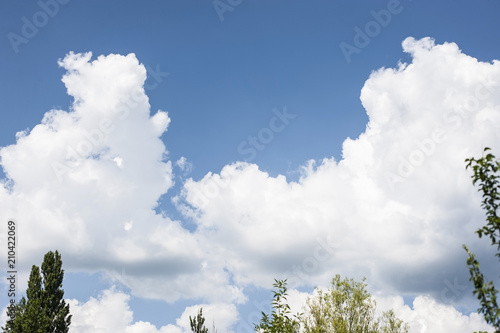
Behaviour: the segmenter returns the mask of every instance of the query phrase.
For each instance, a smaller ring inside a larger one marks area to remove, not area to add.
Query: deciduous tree
[[[262,318],[259,324],[254,326],[257,333],[298,333],[300,328],[300,314],[297,314],[292,317],[290,307],[287,302],[287,284],[286,280],[275,280],[273,286],[277,289],[273,292],[274,294],[272,304],[272,310],[271,314],[262,313]]]
[[[493,246],[496,246],[497,251],[496,256],[500,259],[500,218],[498,215],[498,209],[500,206],[500,188],[499,181],[500,161],[496,159],[494,155],[488,152],[491,148],[484,148],[486,155],[478,159],[471,158],[466,160],[467,163],[466,168],[472,168],[473,172],[472,178],[474,186],[479,182],[479,187],[478,191],[482,192],[482,206],[486,213],[486,224],[476,231],[480,239],[484,235],[490,237]],[[497,295],[498,291],[495,287],[493,281],[488,281],[480,270],[478,261],[473,253],[471,253],[467,246],[463,245],[468,255],[467,262],[470,273],[470,281],[472,281],[475,289],[473,292],[477,297],[480,302],[480,307],[477,312],[482,313],[487,323],[495,327],[495,333],[500,333],[500,312],[497,301]]]
[[[397,318],[392,310],[384,313],[381,318],[376,318],[375,313],[376,307],[376,303],[366,289],[365,278],[360,282],[350,279],[341,280],[340,275],[336,275],[332,280],[329,290],[323,291],[317,288],[315,296],[309,298],[307,301],[306,311],[303,317],[304,333],[328,333],[332,332],[345,333],[408,333],[408,327],[403,321]]]

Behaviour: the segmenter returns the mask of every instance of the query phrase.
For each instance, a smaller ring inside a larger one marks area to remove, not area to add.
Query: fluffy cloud
[[[75,332],[125,332],[125,330],[133,320],[133,312],[129,309],[128,302],[131,296],[112,290],[107,290],[102,293],[98,299],[93,298],[82,304],[76,300],[69,300],[68,303],[70,306],[72,317],[71,329]]]
[[[358,138],[344,140],[342,160],[336,161],[332,158],[306,164],[299,182],[290,182],[283,176],[272,177],[253,164],[237,163],[225,166],[219,174],[208,174],[199,181],[190,180],[185,183],[183,195],[185,203],[179,207],[197,222],[199,232],[209,236],[219,247],[238,284],[255,284],[265,287],[272,283],[270,277],[291,277],[299,284],[323,284],[336,273],[357,277],[366,276],[373,287],[408,295],[429,294],[443,302],[464,303],[471,291],[462,289],[451,300],[442,296],[451,280],[469,286],[462,243],[466,243],[482,254],[484,267],[495,261],[487,242],[479,242],[473,232],[484,220],[477,191],[471,186],[470,174],[464,170],[466,157],[480,156],[485,145],[497,150],[500,137],[500,62],[484,63],[462,53],[454,42],[437,45],[429,37],[418,41],[408,37],[403,43],[403,49],[414,58],[410,64],[400,63],[397,68],[383,68],[372,73],[361,91],[361,100],[370,119],[365,130]],[[333,252],[317,248],[326,243]]]
[[[481,331],[494,332],[494,329],[485,322],[481,315],[472,312],[470,315],[465,315],[459,312],[452,306],[437,303],[433,298],[426,296],[417,296],[413,302],[412,308],[404,304],[402,297],[383,298],[385,297],[376,298],[379,309],[385,311],[389,309],[393,309],[397,317],[409,324],[410,329],[410,333],[422,333],[420,332],[432,333],[449,332],[466,333],[474,331]]]
[[[238,312],[233,304],[202,304],[188,307],[176,321],[175,325],[171,324],[158,328],[149,322],[133,321],[133,313],[128,304],[130,297],[122,292],[111,289],[105,291],[97,298],[92,298],[83,303],[73,300],[68,300],[73,315],[71,329],[75,333],[97,332],[102,333],[120,332],[135,333],[183,333],[190,332],[189,317],[195,317],[200,307],[202,307],[207,326],[211,329],[214,322],[219,332],[232,332],[231,327],[235,325],[238,319]],[[493,332],[492,328],[484,322],[484,318],[476,313],[465,315],[457,311],[453,306],[440,304],[428,296],[420,296],[415,299],[411,308],[404,304],[403,298],[398,296],[394,297],[376,296],[377,308],[379,315],[384,311],[391,309],[395,311],[396,316],[402,319],[410,325],[410,333],[440,333],[446,331],[452,331],[458,333],[468,333],[472,331],[484,331]],[[307,298],[310,294],[291,289],[287,300],[293,314],[305,311],[304,305]],[[270,304],[263,304],[250,320],[257,323],[261,315],[260,311],[270,312]],[[245,327],[241,324],[236,327],[236,332],[243,332]]]
[[[341,161],[330,158],[305,163],[299,180],[293,183],[282,176],[272,177],[254,164],[239,162],[226,166],[218,173],[210,173],[200,180],[185,180],[181,194],[173,198],[179,210],[198,225],[195,231],[186,230],[181,224],[155,212],[159,198],[173,186],[173,172],[166,148],[160,137],[171,122],[166,112],[159,110],[152,115],[143,86],[147,73],[133,54],[101,56],[91,61],[91,54],[70,54],[58,62],[67,72],[62,79],[74,101],[70,110],[50,110],[32,131],[18,132],[16,144],[0,149],[1,164],[7,176],[0,187],[0,220],[14,219],[18,221],[24,263],[40,262],[43,253],[56,247],[62,252],[65,268],[71,270],[103,271],[112,279],[128,286],[134,295],[173,302],[181,298],[204,300],[208,315],[219,304],[226,304],[215,324],[229,327],[236,316],[234,305],[245,301],[244,287],[255,285],[268,288],[274,278],[288,278],[293,287],[326,285],[334,274],[358,278],[366,276],[372,290],[401,295],[430,295],[435,299],[417,297],[414,312],[420,305],[441,311],[458,305],[473,311],[462,243],[467,243],[478,254],[484,267],[493,266],[494,258],[487,242],[478,242],[473,232],[484,220],[479,195],[471,185],[470,176],[464,169],[464,158],[481,155],[484,145],[498,151],[500,139],[500,62],[483,63],[465,54],[453,43],[437,45],[429,38],[418,40],[407,38],[402,48],[412,56],[412,62],[374,71],[361,90],[361,101],[370,117],[366,129],[357,139],[345,139]],[[94,332],[110,330],[110,324],[96,309],[107,303],[115,322],[114,331],[158,332],[150,323],[134,322],[125,295],[108,290],[100,299],[91,299],[86,304],[74,303],[75,319],[96,317]],[[181,332],[187,328],[179,324],[160,328],[160,332]],[[176,163],[181,171],[190,169],[184,158]],[[476,318],[456,315],[474,326]],[[90,319],[79,319],[78,325],[91,325]],[[186,316],[196,309],[187,308]]]
[[[380,294],[372,296],[376,303],[376,316],[379,317],[384,312],[392,309],[397,317],[401,319],[408,324],[410,333],[439,333],[446,332],[467,333],[475,331],[485,331],[493,333],[494,329],[485,322],[482,316],[476,313],[472,313],[468,315],[463,314],[456,310],[453,306],[439,303],[431,297],[427,296],[419,296],[414,299],[411,307],[405,304],[402,296],[389,296]],[[307,313],[306,301],[308,297],[313,297],[316,293],[309,294],[295,290],[290,290],[288,298],[292,314],[299,313]],[[320,289],[326,290],[327,286]]]
[[[133,54],[101,56],[92,61],[90,53],[82,54],[71,53],[58,62],[67,72],[62,79],[74,101],[69,111],[53,110],[46,113],[41,123],[28,132],[18,132],[16,144],[0,149],[1,164],[7,176],[0,187],[1,220],[14,219],[18,221],[20,238],[19,251],[23,253],[24,273],[29,271],[28,263],[41,262],[40,255],[57,247],[62,254],[66,269],[94,271],[102,270],[109,276],[130,286],[136,295],[174,301],[180,298],[205,297],[212,300],[221,297],[228,299],[242,298],[241,291],[229,284],[227,274],[205,257],[199,241],[178,222],[155,213],[159,198],[173,185],[172,163],[168,161],[166,148],[160,137],[166,130],[170,121],[167,113],[160,110],[151,115],[149,102],[144,90],[146,71]],[[204,280],[205,285],[194,282]]]
[[[98,298],[91,298],[86,302],[82,303],[75,300],[68,300],[71,309],[72,317],[71,331],[74,333],[85,333],[89,332],[108,333],[120,332],[133,333],[182,333],[191,332],[189,317],[196,317],[199,308],[203,308],[203,313],[206,321],[205,325],[212,328],[211,323],[216,323],[217,330],[221,332],[230,332],[229,328],[236,322],[238,315],[235,305],[229,304],[202,304],[186,308],[182,315],[178,318],[175,325],[170,324],[159,328],[148,322],[139,321],[133,323],[133,313],[128,304],[130,296],[122,292],[112,289],[104,291]]]

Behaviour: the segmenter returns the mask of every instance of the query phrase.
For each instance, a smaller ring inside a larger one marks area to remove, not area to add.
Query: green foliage
[[[50,251],[45,256],[41,266],[43,279],[44,289],[42,289],[42,306],[46,314],[51,320],[49,332],[60,333],[64,333],[68,332],[71,321],[71,315],[69,315],[69,305],[66,304],[64,300],[64,291],[62,288],[62,284],[64,276],[64,271],[62,268],[62,262],[61,257],[57,250],[55,253]]]
[[[309,297],[306,302],[308,311],[306,316],[302,319],[305,327],[305,332],[310,333],[327,333],[329,328],[331,319],[329,314],[331,306],[326,295],[321,289],[316,289],[317,295],[313,298]]]
[[[327,333],[331,332],[346,333],[404,333],[408,332],[408,326],[395,316],[392,310],[384,313],[381,319],[375,319],[376,304],[366,289],[365,278],[360,282],[348,279],[341,280],[340,275],[336,275],[332,280],[331,284],[331,288],[326,291],[316,290],[316,296],[310,297],[307,301],[307,312],[303,319],[304,329],[304,333]]]
[[[496,257],[500,257],[500,218],[497,213],[500,203],[499,181],[500,161],[497,161],[493,154],[487,153],[484,157],[477,159],[471,158],[466,160],[467,163],[466,168],[472,168],[473,172],[472,178],[474,186],[479,182],[479,191],[483,193],[482,207],[486,212],[487,224],[476,231],[480,239],[484,235],[490,237],[493,246],[497,247]],[[479,269],[479,263],[474,254],[470,252],[466,245],[462,245],[468,254],[467,263],[470,273],[470,281],[472,281],[475,289],[473,292],[477,297],[480,302],[480,307],[477,312],[482,313],[487,323],[495,327],[497,333],[500,332],[500,312],[497,301],[497,295],[498,291],[494,286],[492,281],[487,282],[484,276]],[[484,148],[485,154],[491,148]]]
[[[500,225],[500,218],[497,214],[497,211],[500,206],[499,177],[498,173],[500,169],[500,161],[495,161],[495,156],[489,153],[486,156],[476,160],[475,158],[466,159],[467,164],[466,168],[472,167],[474,173],[472,177],[474,186],[479,181],[479,191],[483,192],[483,196],[482,207],[486,210],[487,224],[476,231],[480,239],[484,235],[489,236],[492,242],[492,245],[497,245],[497,251],[500,251],[500,241],[499,237]],[[491,148],[485,148],[484,151],[487,152]],[[497,252],[496,256],[500,256],[500,252]]]
[[[69,313],[69,307],[63,299],[64,293],[62,286],[64,274],[61,257],[57,250],[54,254],[51,250],[44,257],[41,267],[41,272],[39,266],[33,265],[28,282],[28,288],[26,292],[26,298],[22,298],[12,311],[8,311],[9,320],[3,328],[3,332],[8,332],[19,333],[23,332],[46,333],[67,333],[71,322],[71,316]]]
[[[407,333],[409,329],[408,324],[405,323],[400,319],[396,317],[393,310],[391,310],[384,312],[380,321],[380,333]]]
[[[23,332],[22,322],[16,318],[19,316],[21,316],[24,314],[26,307],[26,300],[23,296],[20,301],[13,306],[7,308],[7,314],[9,318],[6,323],[6,325],[2,328],[3,332]]]
[[[24,315],[22,317],[22,323],[23,331],[28,332],[52,332],[49,330],[50,324],[50,319],[47,314],[43,310],[43,301],[42,280],[39,267],[33,265],[28,282],[27,297],[27,301]]]
[[[191,329],[193,333],[208,333],[208,329],[204,326],[205,319],[202,313],[202,308],[200,308],[198,313],[196,317],[193,317],[189,316],[190,323]]]
[[[255,325],[256,332],[265,333],[298,333],[300,328],[300,314],[297,314],[292,317],[290,315],[291,310],[287,302],[287,284],[286,280],[275,280],[274,286],[277,290],[273,291],[274,294],[272,304],[273,309],[270,315],[266,314],[262,311],[262,318],[259,325]]]

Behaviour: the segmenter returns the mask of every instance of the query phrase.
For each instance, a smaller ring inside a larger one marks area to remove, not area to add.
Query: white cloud
[[[220,332],[230,332],[229,328],[233,326],[238,321],[238,313],[235,306],[232,304],[217,303],[215,304],[203,304],[187,307],[179,319],[177,319],[177,326],[182,327],[185,332],[190,332],[189,317],[195,317],[198,313],[199,309],[203,308],[203,315],[205,319],[205,325],[211,333],[213,326]]]
[[[474,313],[467,315],[462,314],[453,307],[449,305],[440,304],[430,297],[426,296],[417,296],[413,302],[412,308],[404,304],[402,297],[376,297],[378,310],[384,311],[393,309],[397,317],[409,324],[410,329],[410,333],[437,333],[446,332],[467,333],[475,331],[481,331],[494,332],[494,329],[485,322],[481,315]]]
[[[188,162],[186,157],[183,156],[177,160],[175,164],[177,165],[182,172],[183,170],[183,174],[186,175],[190,173],[191,173],[192,169],[193,168],[192,163]]]
[[[119,332],[134,333],[184,333],[191,332],[189,317],[196,317],[199,308],[203,308],[203,314],[206,320],[205,325],[211,331],[213,323],[220,333],[231,332],[229,328],[236,322],[238,315],[236,308],[233,304],[202,304],[188,307],[176,321],[176,325],[171,324],[158,328],[154,325],[148,322],[141,321],[133,322],[133,313],[128,304],[130,296],[122,292],[111,289],[105,291],[97,298],[91,298],[85,303],[78,302],[77,300],[68,300],[72,316],[71,333],[86,333],[90,332],[109,333]]]
[[[76,333],[81,332],[100,332],[104,333],[111,332],[124,332],[126,328],[133,320],[133,313],[128,306],[129,296],[123,293],[112,290],[105,290],[99,298],[90,298],[86,303],[81,303],[75,300],[68,300],[72,317],[71,331]]]
[[[170,119],[165,111],[158,111],[151,115],[149,102],[143,87],[147,72],[133,54],[101,56],[92,61],[90,53],[82,54],[70,53],[58,63],[68,72],[62,77],[69,94],[75,98],[70,111],[52,110],[46,113],[41,123],[30,130],[18,135],[16,144],[0,149],[1,164],[9,179],[0,188],[0,216],[2,220],[13,218],[18,221],[20,238],[19,251],[23,256],[21,271],[28,271],[30,263],[40,262],[40,256],[49,250],[58,249],[62,254],[65,268],[92,271],[105,271],[107,275],[128,285],[136,295],[174,301],[180,298],[204,297],[211,300],[241,298],[241,292],[228,283],[229,275],[205,256],[200,241],[178,222],[157,214],[154,210],[160,197],[173,185],[172,162],[165,160],[167,152],[160,137],[167,129]],[[192,282],[204,279],[204,287]]]
[[[494,329],[486,323],[481,315],[474,313],[467,315],[461,313],[452,306],[439,303],[431,297],[427,296],[419,296],[414,299],[411,307],[405,304],[402,296],[373,295],[376,305],[376,311],[375,315],[378,319],[384,312],[392,309],[397,317],[409,325],[409,333],[440,333],[444,332],[465,333],[469,333],[475,331],[485,331],[493,333]],[[316,291],[310,294],[301,292],[294,290],[290,290],[288,299],[293,313],[301,312],[307,315],[306,298],[317,296]],[[325,290],[328,288],[322,287],[321,289]]]
[[[239,316],[234,305],[221,303],[213,304],[201,304],[188,307],[176,321],[176,323],[158,327],[148,322],[133,320],[133,312],[129,306],[130,296],[113,288],[104,291],[96,298],[91,298],[85,302],[80,302],[76,300],[67,300],[72,314],[72,322],[69,332],[76,333],[96,332],[103,333],[123,332],[130,333],[184,333],[191,332],[189,324],[189,317],[195,317],[201,307],[205,318],[205,325],[211,332],[213,323],[218,332],[241,332],[260,320],[262,311],[269,313],[271,299],[263,304],[258,304],[258,308],[248,319],[252,322],[248,327],[242,324],[236,326]],[[458,333],[468,333],[472,331],[482,331],[493,332],[492,326],[487,325],[482,317],[476,313],[465,315],[457,311],[453,306],[440,304],[428,296],[419,296],[413,302],[412,308],[404,304],[403,298],[399,296],[391,297],[381,295],[374,297],[377,304],[377,311],[379,315],[384,311],[393,309],[397,317],[409,324],[411,333],[440,333],[446,331],[452,331]],[[287,298],[292,314],[301,313],[306,313],[305,303],[310,294],[291,289]],[[0,322],[3,327],[6,320],[6,308],[3,308]]]
[[[500,62],[484,63],[464,54],[452,43],[437,45],[430,39],[415,40],[410,38],[403,42],[403,49],[413,57],[412,63],[374,71],[361,90],[361,101],[369,117],[366,131],[356,139],[345,139],[341,161],[330,158],[306,163],[300,181],[290,182],[283,176],[272,177],[253,164],[238,162],[224,167],[219,174],[210,173],[200,180],[187,180],[176,202],[180,210],[198,225],[196,233],[184,229],[181,223],[155,213],[156,202],[172,187],[174,175],[161,137],[170,122],[167,112],[159,111],[151,115],[149,102],[143,88],[146,72],[133,54],[101,56],[91,61],[91,54],[70,54],[58,63],[68,71],[63,80],[69,93],[76,100],[69,111],[55,110],[48,111],[39,125],[18,135],[16,144],[0,149],[1,164],[8,177],[0,188],[0,220],[14,218],[19,222],[20,248],[24,264],[38,262],[42,253],[56,248],[61,251],[66,269],[105,271],[109,277],[130,287],[134,295],[173,302],[181,298],[200,299],[210,304],[245,302],[244,287],[251,285],[270,287],[274,278],[289,278],[295,286],[325,284],[336,274],[357,278],[366,276],[373,289],[401,295],[430,294],[441,303],[470,307],[470,290],[462,244],[467,243],[479,254],[492,254],[486,242],[479,242],[473,232],[484,220],[478,194],[464,168],[464,158],[480,155],[484,145],[498,151],[500,139]],[[117,323],[131,332],[154,331],[150,324],[141,322],[131,324],[126,296],[111,294],[80,308],[83,318],[104,301],[115,302]],[[445,299],[442,293],[454,279],[467,287]],[[161,328],[165,332],[178,332],[180,325]],[[176,163],[184,172],[189,165],[182,159]],[[97,323],[107,330],[107,321],[98,319]],[[490,263],[485,256],[480,258],[485,268]],[[220,317],[224,325],[230,325],[229,317]],[[425,298],[426,307],[435,306]]]
[[[477,191],[471,184],[470,173],[465,171],[465,158],[480,156],[485,145],[498,151],[500,139],[500,62],[484,63],[462,53],[455,43],[435,45],[432,39],[415,40],[409,37],[403,42],[404,50],[413,56],[412,63],[373,72],[362,89],[361,100],[369,116],[366,131],[355,140],[347,139],[343,145],[343,158],[339,161],[329,158],[307,164],[299,182],[288,182],[284,176],[272,177],[253,164],[239,163],[225,166],[219,174],[210,173],[198,181],[190,180],[185,183],[183,196],[187,205],[179,204],[180,208],[198,224],[198,230],[216,243],[239,284],[256,284],[267,288],[272,284],[271,278],[292,276],[304,284],[325,284],[335,273],[358,278],[366,276],[373,287],[409,295],[430,294],[439,299],[447,281],[455,279],[468,288],[453,299],[454,304],[471,300],[470,289],[462,244],[466,242],[485,255],[483,265],[487,267],[494,259],[486,242],[479,242],[473,232],[484,220]],[[335,249],[334,254],[318,260],[315,250],[319,243],[318,237]]]

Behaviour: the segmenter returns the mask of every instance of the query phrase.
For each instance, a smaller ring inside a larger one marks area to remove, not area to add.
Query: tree
[[[47,314],[43,311],[42,296],[42,281],[39,268],[33,264],[28,284],[26,308],[25,308],[24,314],[20,317],[23,318],[22,323],[23,332],[53,332],[49,330],[50,324],[50,319]]]
[[[8,313],[9,319],[3,328],[3,332],[8,332],[19,333],[23,332],[46,333],[67,333],[71,322],[71,316],[69,313],[69,305],[63,300],[64,292],[62,285],[64,274],[61,257],[57,250],[56,252],[49,251],[44,257],[41,267],[41,272],[39,266],[33,265],[28,282],[28,288],[26,294],[26,298],[22,297],[19,303],[12,308]]]
[[[205,319],[202,312],[202,308],[200,308],[198,313],[196,317],[193,317],[189,316],[190,323],[191,329],[193,333],[208,333],[208,329],[204,325]],[[215,324],[213,327],[213,332],[216,333]]]
[[[340,275],[337,275],[332,279],[331,286],[326,292],[316,288],[316,296],[308,298],[307,303],[306,313],[303,318],[304,330],[305,333],[327,333],[331,332],[348,333],[408,333],[408,327],[403,321],[397,318],[392,310],[384,313],[381,318],[375,318],[376,303],[366,289],[365,279],[359,282],[346,278],[342,281]]]
[[[480,239],[484,235],[490,237],[493,246],[497,246],[497,251],[496,256],[500,258],[500,218],[497,213],[500,203],[500,190],[499,181],[500,161],[495,158],[491,153],[487,153],[484,157],[477,159],[471,158],[466,160],[467,164],[465,169],[472,168],[473,172],[472,179],[475,186],[479,181],[479,187],[478,191],[482,192],[482,207],[486,212],[486,225],[476,231]],[[467,263],[469,268],[470,276],[469,280],[473,282],[475,290],[473,292],[477,297],[480,302],[480,307],[477,312],[482,313],[487,323],[495,327],[495,333],[500,333],[500,312],[497,301],[497,295],[498,291],[495,287],[492,281],[487,282],[483,274],[479,268],[479,263],[474,254],[470,252],[466,245],[462,245],[468,254]],[[485,154],[491,148],[485,148],[484,150]]]
[[[62,262],[60,254],[56,251],[55,253],[49,251],[45,256],[41,266],[43,279],[44,289],[42,289],[42,305],[45,312],[51,320],[50,328],[50,332],[59,333],[64,333],[68,332],[71,321],[71,316],[69,313],[69,305],[64,302],[64,291],[62,288],[62,284],[64,275],[64,271],[62,268]]]
[[[380,332],[383,333],[401,333],[408,332],[408,325],[405,323],[400,319],[396,317],[394,312],[391,308],[391,310],[384,312],[381,319],[380,320]]]
[[[259,325],[255,325],[256,332],[265,333],[298,333],[300,328],[300,314],[296,314],[293,318],[290,315],[290,307],[287,303],[287,284],[286,280],[275,280],[274,286],[277,290],[273,291],[274,294],[272,304],[273,309],[270,315],[266,314],[262,311],[262,318]]]

